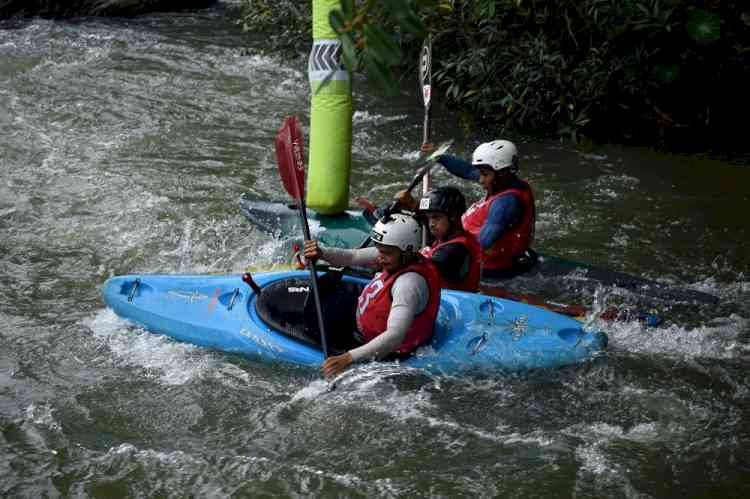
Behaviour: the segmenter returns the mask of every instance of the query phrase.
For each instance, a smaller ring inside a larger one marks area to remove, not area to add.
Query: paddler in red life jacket
[[[323,247],[313,240],[305,241],[304,257],[314,261],[321,258],[336,266],[364,266],[379,267],[383,270],[364,288],[359,297],[356,313],[357,329],[363,344],[342,354],[327,358],[320,369],[327,379],[342,372],[353,362],[392,357],[400,358],[408,356],[419,346],[427,343],[431,340],[440,302],[440,278],[434,266],[418,252],[422,238],[422,227],[413,217],[402,214],[395,214],[377,222],[370,233],[375,246],[353,250]]]
[[[479,289],[481,266],[481,249],[475,237],[464,230],[461,219],[466,210],[466,202],[462,193],[456,187],[446,186],[433,189],[425,194],[417,203],[406,190],[397,193],[396,198],[402,206],[425,215],[427,219],[430,232],[435,239],[433,243],[420,251],[424,256],[430,259],[437,269],[441,278],[441,286],[445,288],[476,293]]]
[[[535,223],[535,206],[532,190],[528,183],[518,177],[519,160],[516,146],[508,140],[495,140],[478,146],[473,153],[471,164],[454,156],[442,155],[436,160],[450,172],[462,178],[478,181],[486,191],[485,197],[471,205],[462,217],[463,228],[478,239],[482,252],[482,277],[509,278],[528,271],[536,262],[536,255],[531,249]]]

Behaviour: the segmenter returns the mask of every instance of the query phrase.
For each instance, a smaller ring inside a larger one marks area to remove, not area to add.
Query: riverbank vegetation
[[[502,132],[561,137],[579,142],[592,140],[664,145],[680,148],[695,147],[744,148],[744,121],[750,112],[750,3],[739,0],[415,0],[342,0],[341,9],[330,16],[342,39],[346,66],[365,71],[372,82],[388,89],[393,74],[412,79],[424,33],[433,35],[433,92],[470,127],[496,125]],[[285,50],[305,56],[310,47],[311,5],[310,0],[244,0],[242,23],[248,31],[263,33],[271,51]]]

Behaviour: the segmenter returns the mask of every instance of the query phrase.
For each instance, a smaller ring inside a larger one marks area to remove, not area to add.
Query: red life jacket
[[[424,260],[411,264],[393,273],[383,272],[374,278],[364,289],[359,296],[356,316],[358,328],[366,343],[383,333],[387,327],[387,320],[390,313],[392,302],[391,289],[397,277],[407,272],[417,272],[426,280],[429,291],[428,303],[423,311],[415,316],[405,335],[404,339],[394,352],[399,355],[409,354],[419,346],[427,342],[432,338],[434,323],[437,317],[440,300],[440,279],[436,269],[429,261]]]
[[[535,219],[535,213],[533,193],[528,183],[519,179],[518,181],[522,184],[522,188],[511,188],[488,196],[470,206],[462,217],[463,228],[478,239],[480,231],[487,218],[491,206],[494,200],[501,196],[508,195],[516,195],[521,201],[523,214],[520,222],[512,225],[506,231],[491,247],[482,251],[482,263],[484,269],[493,269],[504,270],[512,267],[515,258],[522,255],[524,251],[530,248],[533,239]]]
[[[462,280],[458,282],[448,282],[440,275],[440,284],[442,288],[471,292],[477,292],[479,287],[481,268],[481,248],[477,239],[471,234],[465,231],[461,231],[458,235],[451,239],[441,243],[435,241],[432,246],[423,248],[420,253],[428,259],[441,247],[445,245],[458,243],[464,245],[468,251],[470,260],[470,267],[467,276]]]

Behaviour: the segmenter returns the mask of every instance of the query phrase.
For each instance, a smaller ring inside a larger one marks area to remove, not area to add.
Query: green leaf
[[[354,73],[357,69],[358,61],[357,51],[351,33],[344,33],[339,37],[342,44],[342,59],[347,69],[350,73]]]
[[[686,29],[690,37],[700,44],[709,44],[718,41],[721,36],[721,19],[717,14],[701,9],[690,9],[687,22]]]
[[[387,34],[377,26],[370,24],[364,25],[364,33],[366,38],[367,46],[373,55],[386,65],[391,66],[398,64],[401,61],[402,53],[400,48],[391,35]]]
[[[445,3],[444,0],[416,0],[415,3],[418,9],[437,9],[441,3]]]
[[[330,11],[329,16],[329,21],[330,25],[335,31],[340,32],[344,31],[345,21],[344,17],[341,11],[335,9]]]
[[[674,62],[669,64],[664,64],[660,65],[655,68],[655,74],[658,79],[664,83],[671,83],[677,80],[680,75],[680,66]]]
[[[414,14],[410,9],[404,16],[396,19],[400,26],[414,35],[421,38],[426,35],[426,28],[421,19]]]
[[[388,95],[393,96],[397,94],[397,85],[394,77],[390,69],[377,59],[371,51],[366,49],[363,58],[365,71],[369,81],[377,86],[381,90]]]
[[[425,37],[426,29],[420,18],[413,12],[408,3],[402,0],[382,0],[385,9],[389,14],[402,28],[418,37]]]
[[[348,20],[352,20],[355,16],[355,0],[341,0],[340,2],[341,6],[341,10],[344,16]]]

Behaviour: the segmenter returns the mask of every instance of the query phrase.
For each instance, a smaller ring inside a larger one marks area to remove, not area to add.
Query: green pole
[[[333,214],[342,212],[348,207],[352,133],[352,92],[350,75],[341,62],[341,45],[329,22],[329,12],[339,7],[339,0],[313,0],[313,44],[309,59],[308,72],[311,89],[309,168],[307,183],[307,205],[322,214]]]

